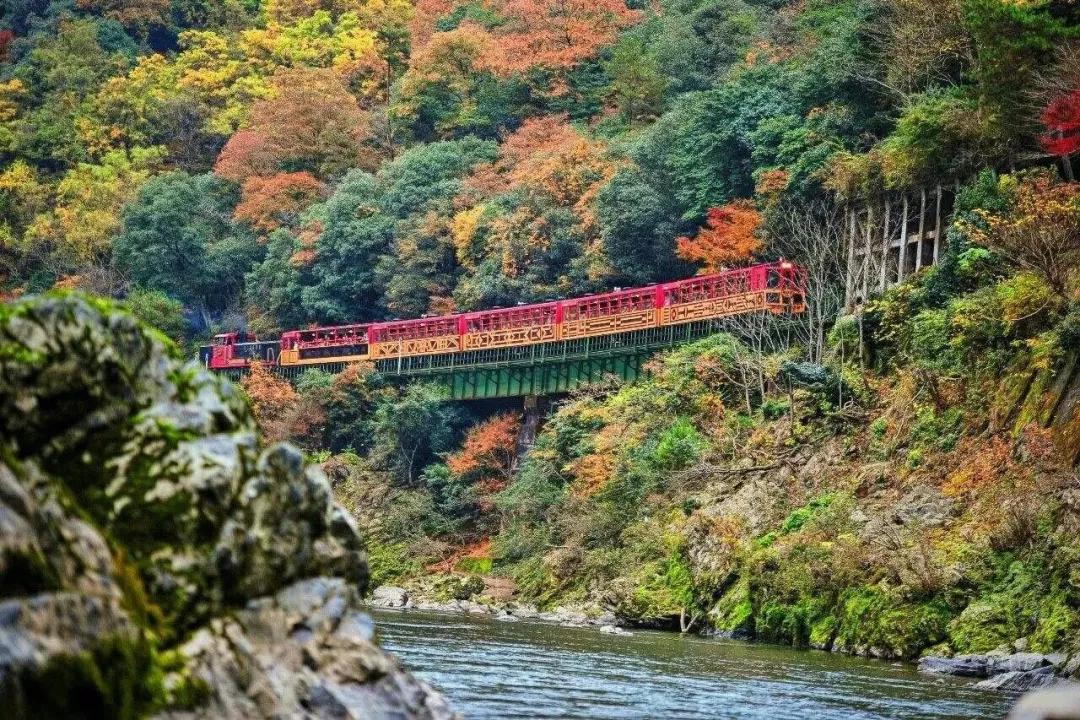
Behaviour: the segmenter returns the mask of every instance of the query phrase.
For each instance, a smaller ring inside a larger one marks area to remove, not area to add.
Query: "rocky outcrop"
[[[1056,654],[1049,655],[1029,652],[1007,653],[998,651],[992,653],[962,655],[950,658],[933,656],[923,657],[919,663],[919,671],[928,673],[945,674],[981,679],[976,688],[1021,692],[1054,684],[1061,681],[1074,670],[1064,655]]]
[[[370,604],[375,607],[394,608],[403,608],[409,603],[409,594],[404,588],[393,586],[380,586],[373,591],[370,600]]]
[[[440,696],[408,673],[373,643],[371,623],[358,607],[368,576],[361,541],[348,515],[332,501],[327,478],[289,445],[261,448],[245,401],[231,385],[175,358],[169,344],[109,305],[75,297],[29,299],[0,308],[0,717],[131,717],[156,713],[163,717],[368,717],[437,718],[453,716]]]

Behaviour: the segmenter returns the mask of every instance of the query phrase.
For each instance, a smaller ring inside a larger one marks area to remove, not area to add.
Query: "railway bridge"
[[[250,371],[250,361],[261,360],[283,377],[296,379],[309,368],[338,373],[352,362],[369,362],[385,378],[404,381],[423,379],[445,385],[452,399],[475,400],[559,394],[612,378],[631,382],[644,372],[644,365],[655,352],[719,332],[730,319],[751,314],[774,315],[803,312],[805,300],[801,269],[783,261],[648,287],[543,304],[415,320],[286,332],[278,342],[242,343],[223,335],[200,353],[207,365],[236,379]]]

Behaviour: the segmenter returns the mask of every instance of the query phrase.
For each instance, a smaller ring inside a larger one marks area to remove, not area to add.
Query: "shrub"
[[[688,467],[698,460],[707,447],[707,443],[688,418],[680,417],[660,435],[650,459],[654,467],[658,470],[668,472]]]
[[[136,288],[129,293],[123,304],[136,318],[158,330],[175,342],[181,342],[187,332],[188,326],[183,314],[183,305],[160,291]]]
[[[906,349],[912,362],[921,369],[940,374],[951,374],[957,372],[960,364],[958,354],[950,342],[950,325],[947,313],[943,310],[922,310],[910,321],[910,339]]]

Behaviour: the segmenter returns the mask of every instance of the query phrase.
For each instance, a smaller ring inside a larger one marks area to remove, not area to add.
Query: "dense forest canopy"
[[[1080,112],[1077,6],[1060,0],[662,0],[650,4],[633,0],[180,0],[8,0],[0,22],[0,281],[9,295],[61,285],[107,294],[158,293],[158,309],[183,304],[195,334],[245,323],[257,330],[488,307],[663,279],[784,251],[781,209],[896,189],[1073,151]]]

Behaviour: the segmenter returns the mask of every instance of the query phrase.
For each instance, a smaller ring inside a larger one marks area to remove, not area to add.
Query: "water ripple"
[[[571,720],[673,719],[792,720],[810,718],[949,720],[1003,717],[1009,700],[997,694],[975,690],[970,684],[956,679],[919,675],[909,666],[771,646],[640,631],[631,637],[605,636],[592,629],[569,628],[530,622],[504,623],[481,618],[448,616],[416,612],[375,612],[381,643],[422,677],[443,691],[459,711],[472,720],[562,719]]]

